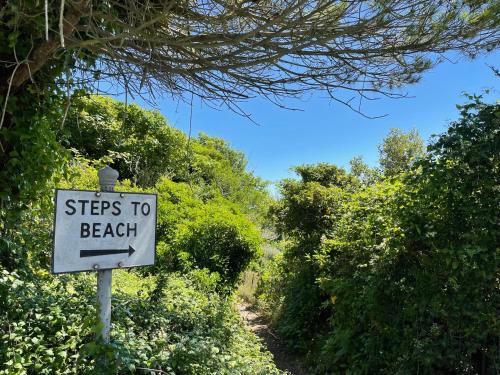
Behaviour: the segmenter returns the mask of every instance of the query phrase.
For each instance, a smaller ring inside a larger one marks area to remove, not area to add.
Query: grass
[[[247,302],[253,305],[256,305],[258,301],[257,300],[256,292],[261,275],[258,271],[248,270],[243,273],[240,283],[238,287],[237,292],[238,297]],[[266,242],[263,246],[263,253],[261,258],[259,261],[262,267],[281,251],[277,248],[273,243]]]
[[[255,294],[258,282],[260,275],[255,271],[245,271],[242,278],[242,281],[238,287],[237,293],[240,298],[247,302],[251,304],[256,304],[256,298]]]

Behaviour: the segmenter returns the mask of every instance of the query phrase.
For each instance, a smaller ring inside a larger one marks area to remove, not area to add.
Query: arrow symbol
[[[122,254],[126,254],[127,252],[129,257],[130,256],[136,251],[130,244],[128,249],[107,249],[85,250],[80,250],[80,257],[89,257],[105,255]]]

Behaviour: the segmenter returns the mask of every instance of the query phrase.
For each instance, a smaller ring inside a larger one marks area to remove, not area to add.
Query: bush
[[[247,219],[238,206],[220,196],[204,201],[198,196],[199,191],[183,183],[176,183],[166,179],[161,179],[157,185],[158,197],[158,236],[159,242],[156,272],[173,271],[180,271],[205,268],[220,275],[220,286],[224,288],[232,288],[238,280],[240,275],[249,264],[253,260],[260,254],[260,235],[254,223]]]
[[[222,286],[233,288],[239,279],[241,274],[247,267],[251,261],[256,259],[260,252],[260,238],[258,232],[254,230],[249,222],[242,218],[235,215],[222,215],[212,210],[213,215],[208,215],[188,224],[179,235],[177,242],[178,246],[186,254],[185,259],[192,266],[199,268],[205,268],[220,275]]]
[[[70,374],[91,373],[95,363],[85,352],[85,345],[93,339],[93,328],[96,324],[96,310],[94,304],[94,297],[88,284],[80,283],[77,277],[71,284],[68,277],[55,278],[47,277],[28,281],[15,274],[2,269],[0,276],[0,337],[0,374],[12,375],[19,374]]]
[[[126,106],[108,98],[89,96],[75,99],[68,115],[66,127],[55,130],[47,128],[52,122],[43,120],[42,133],[49,131],[34,146],[38,157],[50,148],[49,156],[31,159],[41,162],[35,173],[21,178],[11,173],[8,181],[20,180],[1,194],[0,221],[0,374],[125,374],[129,373],[200,374],[279,374],[269,353],[265,352],[256,337],[248,331],[233,308],[232,289],[241,272],[259,252],[259,234],[245,214],[256,208],[258,220],[268,199],[264,182],[245,170],[247,161],[242,153],[233,150],[222,140],[205,136],[190,142],[184,134],[170,127],[159,113],[141,110],[137,105]],[[53,220],[53,191],[55,187],[77,189],[98,189],[97,168],[104,162],[112,163],[120,172],[122,180],[116,186],[116,191],[133,191],[158,190],[158,265],[125,272],[116,270],[113,299],[111,344],[94,341],[97,325],[94,276],[87,274],[57,276],[49,275]],[[56,133],[64,146],[76,148],[74,158],[68,162],[71,154],[56,141]],[[12,166],[19,162],[15,150],[11,152]]]
[[[112,331],[112,341],[109,347],[94,343],[96,309],[94,305],[95,295],[95,279],[89,275],[49,276],[37,284],[22,281],[17,275],[3,271],[0,278],[1,316],[0,374],[95,374],[101,372],[95,361],[96,356],[106,353],[109,367],[101,373],[133,374],[145,369],[160,370],[168,374],[204,375],[213,374],[280,374],[273,364],[271,355],[263,350],[257,338],[246,330],[241,319],[233,309],[231,299],[221,297],[216,291],[216,281],[207,271],[196,271],[183,276],[171,275],[161,283],[161,288],[154,288],[154,283],[145,289],[136,288],[136,277],[120,270],[120,282],[126,285],[113,292]]]
[[[498,284],[500,181],[500,105],[486,105],[479,98],[471,97],[472,101],[461,108],[461,119],[450,124],[449,131],[436,139],[428,148],[427,154],[414,164],[410,171],[356,190],[343,189],[335,202],[326,199],[339,188],[325,187],[324,192],[307,199],[312,182],[294,183],[292,194],[285,194],[279,212],[285,215],[285,232],[293,242],[276,265],[278,277],[271,277],[268,282],[278,281],[282,288],[273,288],[263,277],[263,298],[281,312],[276,326],[288,328],[289,333],[307,327],[304,335],[284,335],[292,345],[302,344],[300,349],[309,351],[312,366],[316,373],[389,374],[494,374],[498,372],[499,331],[498,310],[500,299]],[[329,219],[317,222],[307,220],[309,216]],[[322,315],[328,326],[318,324]],[[296,216],[299,209],[310,212]]]

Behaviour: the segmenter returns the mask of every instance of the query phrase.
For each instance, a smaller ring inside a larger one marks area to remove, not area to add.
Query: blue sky
[[[285,102],[288,106],[301,108],[301,111],[292,111],[279,108],[271,103],[259,98],[246,102],[243,107],[259,125],[255,125],[247,119],[224,108],[216,110],[202,104],[195,97],[192,110],[192,135],[202,132],[225,139],[235,148],[244,152],[249,160],[248,166],[256,175],[273,182],[293,175],[289,170],[291,166],[309,163],[328,162],[347,167],[351,157],[362,155],[370,165],[376,164],[378,156],[377,146],[387,134],[390,128],[396,127],[406,130],[417,128],[424,139],[428,140],[431,135],[445,131],[448,123],[459,116],[455,104],[464,102],[463,92],[478,93],[485,89],[495,90],[487,98],[492,101],[498,99],[498,85],[500,79],[495,77],[488,65],[500,66],[500,53],[480,57],[473,61],[456,58],[454,63],[446,62],[426,73],[420,83],[404,89],[413,98],[399,99],[383,99],[373,102],[362,102],[363,111],[371,115],[389,115],[380,119],[367,119],[344,106],[328,99],[322,92],[298,100]],[[165,99],[158,103],[158,108],[167,118],[170,124],[187,132],[190,120],[190,106],[184,103]]]

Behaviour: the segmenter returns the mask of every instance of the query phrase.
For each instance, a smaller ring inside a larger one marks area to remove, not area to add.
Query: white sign
[[[103,192],[57,189],[56,194],[56,204],[54,226],[54,247],[52,267],[53,273],[60,273],[132,267],[155,264],[156,218],[157,198],[155,194],[108,192]]]

